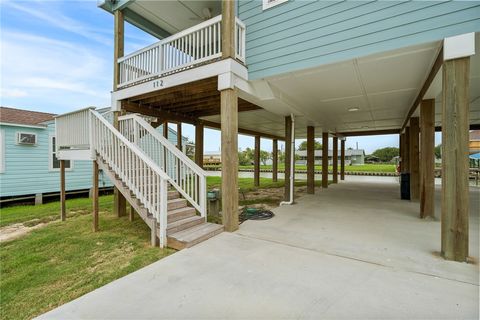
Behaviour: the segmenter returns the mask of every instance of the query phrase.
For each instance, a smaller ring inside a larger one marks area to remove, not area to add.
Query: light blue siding
[[[41,129],[15,126],[1,125],[0,129],[3,133],[5,155],[4,153],[4,171],[0,175],[0,197],[27,195],[41,193],[59,192],[59,187],[60,179],[58,170],[51,170],[49,165],[51,144],[50,137],[55,135],[55,127],[52,121],[47,128]],[[72,169],[66,169],[66,191],[88,189],[92,187],[92,163],[89,161],[72,161]],[[16,143],[16,132],[29,132],[37,134],[37,144],[32,146],[26,145],[20,145]],[[99,187],[111,186],[111,183],[105,175],[101,174],[99,178]]]
[[[267,10],[262,11],[262,1],[240,1],[238,5],[238,17],[247,25],[246,46],[247,63],[250,79],[257,79],[292,71],[314,67],[320,65],[428,42],[440,40],[445,37],[469,32],[480,31],[480,1],[310,1],[306,0],[298,1],[291,0]]]

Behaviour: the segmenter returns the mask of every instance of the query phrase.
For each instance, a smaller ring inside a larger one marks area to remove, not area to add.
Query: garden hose
[[[245,207],[239,216],[239,219],[240,223],[241,223],[247,220],[265,220],[270,219],[274,217],[274,213],[271,211],[262,209],[252,208]]]

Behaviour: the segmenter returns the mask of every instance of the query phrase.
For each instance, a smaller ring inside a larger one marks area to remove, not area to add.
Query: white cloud
[[[7,102],[11,104],[26,103],[21,98],[27,97],[24,93],[28,93],[28,103],[37,105],[50,105],[70,110],[72,106],[79,107],[86,105],[97,105],[104,106],[109,105],[111,85],[111,69],[110,56],[103,51],[96,51],[77,43],[61,41],[45,37],[6,30],[2,30],[2,34],[0,70],[2,78],[1,86],[3,103]],[[3,96],[3,92],[11,93]],[[56,112],[63,112],[57,108]]]
[[[0,95],[1,97],[10,98],[16,98],[25,97],[28,95],[26,91],[18,89],[12,88],[14,89],[6,88],[0,88]]]

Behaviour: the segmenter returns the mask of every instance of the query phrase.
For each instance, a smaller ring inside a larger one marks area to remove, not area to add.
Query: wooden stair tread
[[[167,224],[167,236],[174,233],[188,229],[197,225],[202,224],[205,220],[205,219],[199,216],[195,215],[195,216],[188,217],[183,219],[172,222]]]
[[[179,241],[186,242],[190,242],[197,239],[203,235],[208,234],[212,232],[219,231],[223,231],[223,225],[220,225],[206,222],[196,226],[173,234],[168,237],[174,238]]]

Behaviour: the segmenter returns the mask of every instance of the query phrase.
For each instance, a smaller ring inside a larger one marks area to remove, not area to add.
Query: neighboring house
[[[480,130],[471,130],[469,136],[469,153],[472,154],[479,153],[480,151]]]
[[[345,152],[345,165],[363,165],[365,161],[365,153],[363,149],[346,149]],[[297,157],[296,164],[302,165],[306,165],[307,161],[307,150],[297,150],[295,153]],[[315,150],[314,154],[315,160],[316,165],[322,165],[322,150]],[[333,150],[328,150],[328,161],[329,165],[333,165]],[[340,151],[338,151],[338,163],[340,163]]]
[[[0,178],[1,184],[0,197],[3,201],[16,198],[35,198],[36,203],[42,203],[44,195],[58,195],[60,188],[59,170],[60,164],[56,156],[55,145],[55,127],[54,114],[3,107],[0,107]],[[92,185],[92,161],[71,160],[66,162],[66,191],[71,192],[90,189]],[[103,175],[99,175],[99,187],[111,187],[111,182]]]
[[[59,194],[59,173],[60,163],[56,156],[55,145],[55,125],[54,114],[4,107],[0,107],[0,198],[2,202],[9,199],[22,198],[35,198],[35,203],[42,203],[44,196]],[[87,191],[92,187],[92,161],[76,160],[65,161],[66,167],[66,189],[67,193]],[[113,186],[108,178],[101,172],[99,176],[99,188],[107,188]],[[176,131],[169,127],[168,137],[170,142],[176,145],[177,137]],[[107,120],[111,121],[110,117],[111,113],[103,114]],[[187,137],[183,137],[184,147],[188,141]],[[163,133],[161,125],[157,130]],[[103,109],[99,112],[107,111],[110,109]]]
[[[205,151],[204,153],[203,160],[203,164],[207,166],[210,165],[220,165],[221,163],[221,152],[219,151]]]

